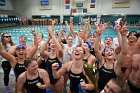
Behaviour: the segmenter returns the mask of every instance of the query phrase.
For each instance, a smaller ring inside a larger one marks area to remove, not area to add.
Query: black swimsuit
[[[99,75],[98,86],[101,92],[101,90],[103,90],[108,81],[113,78],[117,78],[117,76],[114,70],[114,63],[113,65],[113,69],[108,69],[104,67],[104,66],[103,64],[99,70]]]
[[[20,64],[17,62],[14,69],[14,72],[16,79],[17,82],[17,79],[21,73],[24,73],[22,72],[26,71],[24,64]]]
[[[27,79],[27,72],[26,75],[26,80],[24,84],[24,88],[25,88],[27,93],[46,93],[46,89],[39,89],[38,86],[35,85],[39,82],[42,84],[44,84],[44,82],[39,75],[39,71],[38,73],[38,76],[34,79],[31,80]]]
[[[54,79],[52,72],[52,64],[54,63],[58,63],[59,64],[59,68],[56,70],[59,70],[61,68],[62,64],[57,57],[53,58],[48,58],[46,61],[46,71],[48,72],[50,80],[50,83],[53,85],[55,85],[59,79]]]
[[[91,50],[90,48],[90,53],[96,57],[95,52],[93,47]]]
[[[130,81],[129,79],[128,82],[127,82],[129,87],[131,91],[131,92],[136,93],[140,93],[140,88],[137,87],[133,85]]]
[[[82,69],[82,72],[81,72],[77,74],[76,74],[71,71],[71,67],[72,67],[73,63],[72,64],[70,68],[70,71],[68,73],[70,81],[70,89],[72,93],[79,93],[79,91],[78,87],[80,83],[81,78],[82,79],[85,80],[86,84],[87,82],[85,75],[84,74]]]

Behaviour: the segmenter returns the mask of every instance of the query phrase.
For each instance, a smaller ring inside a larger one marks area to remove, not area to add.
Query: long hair
[[[2,44],[4,47],[5,49],[7,47],[6,43],[4,39],[4,35],[9,33],[6,32],[2,34],[1,39]],[[9,42],[12,47],[14,44],[14,43],[10,37],[10,41]]]

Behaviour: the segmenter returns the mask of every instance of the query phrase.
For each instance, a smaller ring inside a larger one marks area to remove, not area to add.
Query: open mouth
[[[107,55],[110,56],[112,56],[112,54]]]
[[[79,53],[75,53],[76,57],[77,56],[81,55]]]
[[[20,58],[24,56],[24,54],[19,54],[18,58],[19,56]]]

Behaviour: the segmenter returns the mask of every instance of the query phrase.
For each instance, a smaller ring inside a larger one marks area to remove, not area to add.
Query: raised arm
[[[54,26],[56,22],[55,20],[52,20],[52,29],[54,32]]]
[[[7,52],[6,52],[3,50],[2,43],[0,43],[0,54],[1,56],[9,61],[12,67],[14,67],[16,63],[16,61],[15,57],[11,54]]]
[[[30,58],[33,57],[37,50],[38,46],[38,41],[37,36],[35,30],[31,30],[33,31],[31,32],[34,36],[34,46],[32,46],[31,50],[28,52],[26,58]]]
[[[52,64],[52,67],[53,77],[56,79],[60,78],[63,74],[67,72],[67,67],[69,67],[69,62],[65,63],[58,71],[55,70],[59,67],[58,63],[56,63]]]
[[[73,18],[74,17],[70,17],[70,30],[74,37],[76,37],[76,33],[74,31]]]
[[[92,29],[90,24],[90,20],[89,17],[87,21],[87,25],[88,31],[87,38],[89,38],[92,31]]]
[[[126,35],[128,32],[128,30],[126,26],[123,26],[123,27],[120,31],[122,39],[121,50],[121,52],[118,58],[118,60],[115,64],[115,71],[117,75],[121,78],[122,78],[123,72],[122,74],[121,68],[124,62],[124,59],[127,53],[127,51],[128,45],[126,44],[128,44],[127,41]]]
[[[72,35],[72,33],[70,29],[70,27],[67,21],[65,21],[65,24],[68,30],[68,35]]]
[[[59,42],[54,35],[54,33],[51,28],[52,27],[48,27],[48,30],[50,35],[54,41],[56,45],[59,57],[63,57],[63,54],[62,47]]]
[[[122,37],[120,32],[121,28],[121,26],[117,24],[115,26],[116,33],[117,31],[119,45],[121,46],[122,42]]]
[[[98,26],[97,28],[97,32],[95,41],[95,45],[94,50],[95,48],[95,54],[97,59],[100,63],[101,66],[103,63],[103,59],[104,59],[100,50],[99,49],[101,36],[102,31]]]
[[[47,50],[44,54],[45,49],[46,50],[50,40],[51,40],[50,34],[48,32],[48,39],[45,41],[40,50],[40,55],[44,57],[44,56],[47,57],[48,56],[48,52]]]
[[[8,53],[12,54],[13,55],[14,55],[17,45],[15,45],[11,47],[8,51]]]

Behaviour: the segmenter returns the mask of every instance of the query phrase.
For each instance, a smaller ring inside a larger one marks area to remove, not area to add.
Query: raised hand
[[[30,32],[34,35],[36,35],[36,31],[34,30],[33,30]]]
[[[99,22],[94,22],[94,24],[97,28],[99,26]]]
[[[73,19],[73,17],[70,17],[71,22]]]
[[[52,27],[50,26],[46,27],[48,28],[48,31],[52,31]]]
[[[121,26],[118,24],[116,24],[115,27],[116,31],[120,31],[121,30]]]
[[[100,27],[97,27],[96,32],[96,36],[101,36],[101,35],[103,31]]]
[[[128,30],[126,26],[124,25],[120,31],[121,35],[126,36],[126,35],[128,32]]]
[[[68,23],[69,22],[65,21],[65,24],[68,25]]]
[[[54,25],[56,21],[54,20],[52,20],[52,25]]]
[[[48,26],[48,32],[50,33],[47,33],[51,35],[50,36],[54,35],[54,32],[51,26]]]

